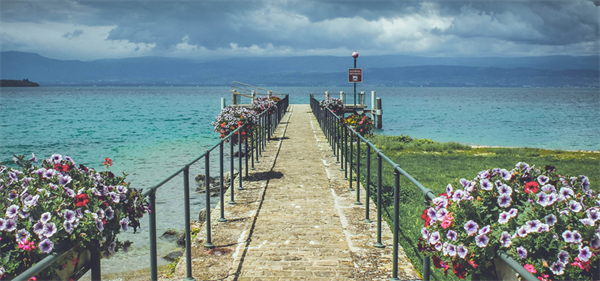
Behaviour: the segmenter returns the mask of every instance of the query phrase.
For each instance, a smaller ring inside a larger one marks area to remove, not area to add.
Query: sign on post
[[[362,68],[350,68],[348,71],[349,78],[348,82],[351,83],[362,83],[363,77],[362,72]]]

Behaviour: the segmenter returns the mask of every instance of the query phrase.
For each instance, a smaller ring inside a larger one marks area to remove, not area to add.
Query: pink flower
[[[525,269],[531,273],[535,273],[537,272],[533,265],[529,264],[526,264],[524,267]]]
[[[441,226],[445,229],[449,227],[452,223],[452,221],[454,218],[453,216],[452,218],[452,213],[448,213],[444,218],[442,223]]]

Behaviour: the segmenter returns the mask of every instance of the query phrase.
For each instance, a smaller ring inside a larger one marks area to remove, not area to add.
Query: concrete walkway
[[[365,223],[365,205],[355,205],[356,193],[348,191],[348,182],[343,180],[344,176],[317,122],[308,105],[291,105],[286,115],[249,178],[244,179],[244,190],[234,189],[236,205],[227,205],[225,211],[227,222],[218,222],[220,208],[212,212],[213,230],[212,235],[213,249],[204,248],[206,234],[203,230],[193,243],[192,255],[193,277],[197,280],[385,280],[391,277],[392,235],[387,224],[383,222],[383,249],[372,247],[376,240],[376,213],[371,210],[370,217],[373,223]],[[399,278],[403,280],[414,280],[420,278],[401,249],[399,257]],[[176,271],[176,278],[185,278],[185,258],[181,258]],[[371,209],[376,209],[375,205],[371,201]],[[365,203],[364,194],[360,201]]]

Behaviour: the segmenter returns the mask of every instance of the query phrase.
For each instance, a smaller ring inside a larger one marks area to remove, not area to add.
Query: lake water
[[[221,97],[231,98],[228,87],[172,88],[41,88],[2,88],[0,95],[0,161],[10,164],[13,154],[35,154],[40,158],[46,158],[55,153],[71,156],[76,162],[101,170],[105,156],[114,160],[111,171],[129,173],[128,180],[133,188],[147,188],[158,183],[217,143],[218,135],[212,131],[210,123],[219,112]],[[375,90],[383,105],[383,129],[378,133],[390,135],[408,134],[414,137],[481,145],[533,147],[572,150],[600,150],[600,89],[455,88],[364,88],[357,91],[368,91],[367,104],[370,104],[370,91]],[[157,195],[158,233],[170,228],[183,229],[183,180],[179,177],[160,188]],[[148,223],[146,217],[138,234],[126,233],[120,239],[135,241],[131,251],[102,261],[104,274],[148,267]],[[349,102],[353,100],[353,88],[319,87],[271,87],[274,91],[290,94],[291,103],[309,103],[309,93],[319,93],[318,98],[323,98],[324,91],[330,91],[332,97],[339,97],[339,91],[346,91]],[[192,192],[192,219],[204,206],[204,196]],[[174,244],[159,239],[159,256],[165,255],[175,248]],[[201,164],[192,166],[190,174],[193,176],[204,172]],[[168,263],[159,258],[159,264]]]

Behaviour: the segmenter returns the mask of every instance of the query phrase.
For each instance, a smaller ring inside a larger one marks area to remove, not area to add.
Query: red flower
[[[107,166],[111,166],[113,165],[112,160],[113,159],[105,158],[105,160],[103,164],[103,165]]]
[[[54,168],[59,171],[66,172],[68,171],[69,167],[69,165],[62,165],[57,163],[57,164],[54,165]]]
[[[436,269],[437,268],[443,268],[442,261],[441,259],[434,255],[433,254],[432,259],[433,263]]]
[[[465,279],[466,275],[466,271],[464,267],[458,263],[457,262],[453,262],[453,273],[460,279]]]
[[[536,188],[540,185],[537,182],[533,181],[531,181],[526,184],[524,188],[525,193],[537,193],[538,189]]]
[[[85,194],[80,194],[75,197],[76,205],[77,207],[81,207],[86,206],[86,205],[89,201],[89,199],[87,195]]]
[[[425,209],[422,214],[421,218],[426,221],[424,226],[426,227],[430,225],[430,223],[429,225],[431,219],[427,214],[427,209]]]

